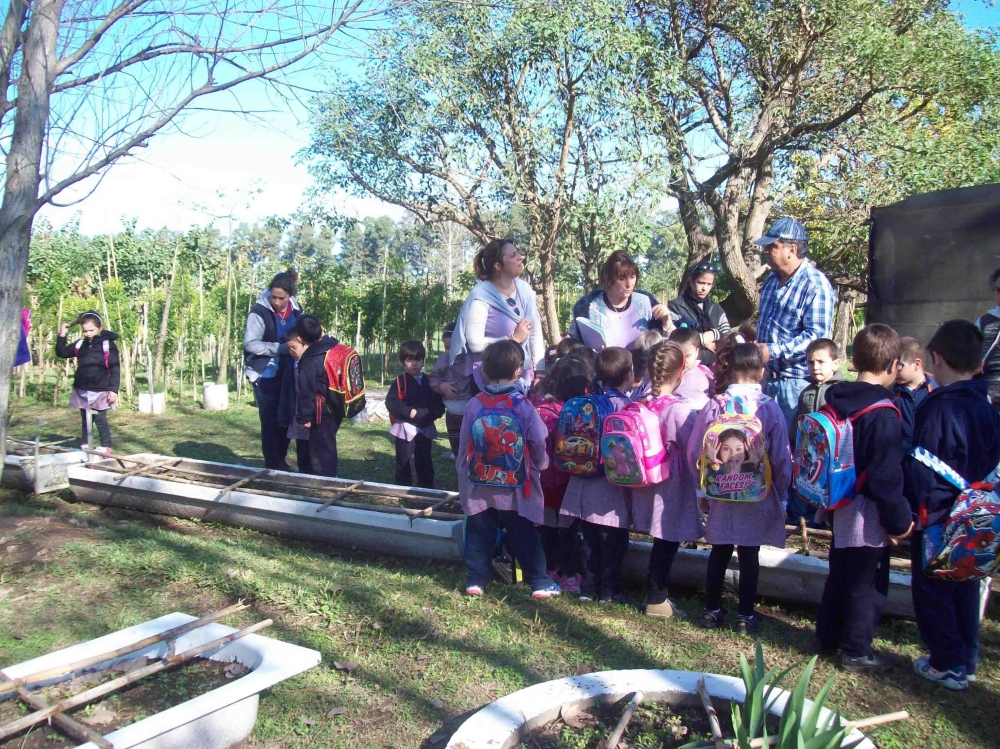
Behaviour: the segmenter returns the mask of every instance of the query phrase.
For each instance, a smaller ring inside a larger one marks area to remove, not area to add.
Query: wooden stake
[[[66,734],[79,741],[93,743],[102,749],[114,749],[113,744],[86,726],[82,725],[65,714],[58,713],[52,716],[53,723]],[[23,702],[37,710],[46,710],[50,705],[39,696],[31,693],[22,687],[15,689],[17,695]],[[0,678],[6,678],[1,670]]]
[[[40,447],[40,419],[36,418],[35,423],[34,463],[33,466],[33,483],[34,493],[36,497],[40,494],[40,471],[39,467]]]
[[[801,517],[800,520],[800,531],[802,539],[802,553],[808,557],[809,553],[808,526],[805,517]]]
[[[270,626],[274,622],[269,619],[224,637],[216,639],[173,656],[167,657],[157,662],[64,700],[0,727],[0,741],[29,727],[45,720],[54,715],[87,703],[146,677],[191,660],[203,654],[222,647],[238,639]]]
[[[264,474],[269,473],[270,469],[265,468],[256,471],[232,484],[229,485],[220,490],[219,498],[239,488],[253,481]]]
[[[605,749],[616,749],[621,738],[636,709],[642,701],[644,696],[641,691],[637,691],[633,696],[632,700],[628,704],[621,718],[612,733],[604,743]]]
[[[324,502],[316,511],[318,513],[325,509],[356,489],[360,488],[364,484],[363,480],[354,483],[345,489],[339,492],[329,499]]]
[[[187,623],[159,633],[118,649],[34,673],[15,679],[4,677],[4,681],[0,683],[0,695],[12,689],[41,681],[58,678],[110,660],[117,659],[167,640],[174,639],[184,634],[249,608],[247,604],[240,601],[234,605]]]
[[[697,681],[697,688],[704,708],[708,716],[712,733],[713,739],[716,749],[727,749],[727,742],[722,738],[721,726],[715,709],[708,695],[704,678]]]
[[[121,477],[121,481],[152,469],[166,467],[167,464],[180,462],[184,458],[168,458],[151,464],[141,464],[134,468],[127,470]]]

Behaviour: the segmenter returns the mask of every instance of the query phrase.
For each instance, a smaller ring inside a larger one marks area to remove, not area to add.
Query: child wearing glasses
[[[398,356],[404,367],[404,373],[398,376],[391,385],[385,401],[391,424],[390,432],[395,438],[395,452],[396,462],[394,483],[403,486],[413,486],[413,473],[411,467],[411,460],[415,463],[417,483],[420,488],[434,488],[434,470],[432,458],[432,445],[437,433],[434,422],[444,414],[445,410],[441,394],[432,390],[430,376],[422,374],[426,353],[424,345],[420,341],[412,340],[402,343]]]

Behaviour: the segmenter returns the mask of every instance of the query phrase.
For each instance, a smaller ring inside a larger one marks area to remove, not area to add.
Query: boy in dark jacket
[[[826,403],[841,418],[853,417],[854,458],[860,486],[854,500],[831,513],[818,512],[817,517],[832,515],[833,541],[829,559],[829,572],[817,620],[816,635],[818,652],[831,655],[840,649],[842,669],[852,672],[887,670],[895,664],[887,657],[875,653],[871,645],[875,629],[884,608],[888,593],[890,547],[910,534],[913,526],[910,508],[903,495],[902,452],[898,411],[891,404],[892,394],[889,389],[895,380],[899,356],[899,337],[893,329],[884,324],[873,324],[862,329],[853,340],[852,360],[858,375],[858,382],[843,382],[832,386],[826,393]]]
[[[437,434],[434,422],[444,414],[445,409],[441,394],[432,389],[429,376],[422,374],[426,351],[421,341],[412,340],[402,343],[398,356],[404,367],[404,374],[397,377],[390,387],[385,403],[393,422],[389,432],[395,437],[396,465],[394,483],[405,486],[412,486],[413,476],[410,464],[412,459],[416,465],[417,485],[423,488],[434,488],[434,471],[431,448]]]
[[[312,472],[319,476],[336,477],[338,470],[338,458],[336,436],[345,413],[332,407],[328,399],[330,385],[325,368],[326,354],[339,342],[334,338],[324,335],[319,319],[313,315],[302,315],[294,327],[285,333],[285,343],[293,357],[298,359],[296,387],[296,422],[309,430],[308,450]]]
[[[826,395],[831,386],[844,380],[840,370],[840,357],[837,345],[832,339],[820,338],[811,342],[806,351],[807,364],[810,374],[808,379],[810,384],[803,390],[799,397],[796,418],[819,411],[826,403]],[[790,434],[794,443],[795,432]]]
[[[915,413],[928,394],[938,386],[933,376],[926,374],[923,365],[923,347],[917,338],[905,337],[900,339],[901,356],[899,368],[893,390],[897,407],[901,415],[904,450],[907,454],[912,447]]]
[[[987,381],[971,379],[981,366],[982,333],[971,322],[956,320],[943,323],[927,346],[939,386],[926,397],[916,414],[913,444],[933,454],[971,483],[984,480],[1000,464],[1000,416],[989,402]],[[933,470],[910,457],[905,462],[906,495],[918,519],[919,528],[912,542],[912,592],[917,625],[930,654],[915,660],[914,669],[917,674],[951,689],[966,689],[975,676],[978,657],[980,594],[980,580],[957,582],[931,578],[924,573],[922,542],[924,528],[945,522],[959,493],[955,487]]]

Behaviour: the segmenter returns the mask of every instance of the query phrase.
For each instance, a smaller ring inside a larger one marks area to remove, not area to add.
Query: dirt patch
[[[68,542],[82,540],[97,540],[97,529],[87,521],[76,518],[51,515],[13,515],[0,513],[0,557],[6,565],[17,566],[36,561],[47,561],[55,551]]]

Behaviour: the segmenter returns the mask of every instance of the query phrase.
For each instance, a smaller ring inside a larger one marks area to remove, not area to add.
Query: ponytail
[[[475,254],[473,261],[473,269],[477,278],[481,280],[492,280],[497,274],[496,264],[502,263],[504,247],[508,244],[515,244],[514,240],[507,238],[491,240]]]
[[[293,268],[290,268],[284,272],[278,274],[273,278],[268,287],[269,290],[277,288],[285,291],[290,297],[295,296],[298,277],[297,271]]]

